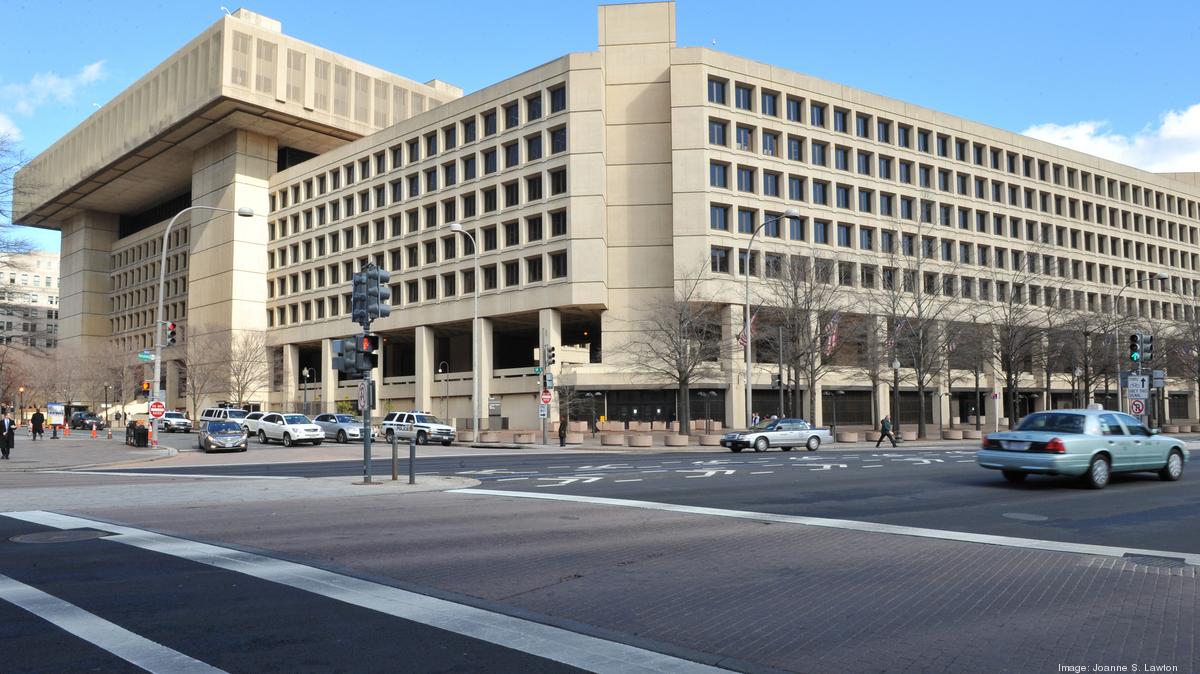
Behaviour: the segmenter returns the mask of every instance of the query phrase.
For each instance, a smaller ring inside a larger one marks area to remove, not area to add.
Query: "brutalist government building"
[[[351,275],[370,262],[390,271],[393,313],[373,327],[384,342],[375,377],[382,410],[424,409],[457,420],[471,419],[475,370],[484,422],[529,428],[538,425],[538,346],[555,346],[555,395],[574,417],[667,422],[683,414],[745,424],[744,305],[753,306],[753,409],[762,414],[797,413],[825,424],[866,425],[890,410],[908,425],[923,413],[934,428],[1096,400],[1115,403],[1114,372],[1128,362],[1127,333],[1135,329],[1158,335],[1153,367],[1169,370],[1161,414],[1171,424],[1198,421],[1195,366],[1168,338],[1196,320],[1200,174],[1151,173],[780,67],[675,42],[675,2],[599,6],[597,49],[565,55],[471,94],[440,80],[420,83],[287,36],[279,21],[243,9],[223,17],[36,158],[17,177],[16,222],[62,230],[60,345],[89,355],[114,347],[130,354],[154,346],[160,248],[168,220],[189,205],[254,209],[254,218],[198,209],[183,217],[166,241],[165,319],[179,324],[182,342],[166,349],[163,383],[171,406],[186,406],[184,344],[204,337],[266,331],[268,368],[249,398],[262,408],[333,407],[357,397],[357,384],[331,367],[331,341],[356,333],[348,305]],[[478,302],[478,369],[472,363],[475,298]],[[690,401],[678,397],[680,369],[686,370]]]

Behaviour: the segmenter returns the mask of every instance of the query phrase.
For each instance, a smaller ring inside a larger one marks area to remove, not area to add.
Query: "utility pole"
[[[540,341],[541,347],[539,350],[539,364],[541,373],[538,380],[539,386],[538,394],[540,403],[542,391],[549,387],[545,386],[548,373],[547,360],[547,352],[548,346],[546,342],[546,330],[542,328]],[[542,417],[541,421],[542,431],[542,445],[548,444],[548,419],[550,412],[550,407],[548,404],[546,415]]]
[[[781,324],[778,328],[778,345],[779,391],[778,395],[779,405],[779,416],[781,419],[788,416],[784,410],[784,387],[783,383],[784,369],[784,342],[783,327]]]
[[[351,318],[362,327],[362,332],[356,339],[335,341],[334,368],[349,375],[362,377],[363,387],[359,402],[363,418],[363,484],[372,484],[371,475],[372,413],[376,396],[371,372],[378,364],[378,354],[381,344],[380,336],[370,334],[371,320],[390,316],[391,308],[385,301],[391,299],[391,290],[387,284],[390,279],[390,273],[370,262],[352,277]]]

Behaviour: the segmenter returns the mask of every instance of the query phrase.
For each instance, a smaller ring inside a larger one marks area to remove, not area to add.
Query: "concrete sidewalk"
[[[0,472],[14,472],[69,468],[102,466],[155,460],[175,454],[175,450],[165,447],[155,449],[130,447],[124,444],[124,429],[114,431],[112,440],[107,440],[107,432],[101,432],[98,438],[92,439],[89,433],[75,432],[68,437],[52,439],[49,433],[37,441],[31,439],[27,430],[16,433],[15,446],[10,453],[10,460],[0,460]]]

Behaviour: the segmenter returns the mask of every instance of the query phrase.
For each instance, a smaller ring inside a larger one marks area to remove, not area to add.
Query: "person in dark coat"
[[[31,418],[31,434],[34,442],[43,434],[44,430],[45,416],[41,413],[39,408],[35,408],[35,412]]]
[[[561,417],[559,423],[558,434],[560,443],[560,447],[565,447],[566,443],[565,443],[567,432],[567,428],[568,424],[567,417]]]
[[[4,460],[10,459],[10,452],[15,443],[15,431],[16,423],[10,417],[6,411],[0,419],[0,451]]]

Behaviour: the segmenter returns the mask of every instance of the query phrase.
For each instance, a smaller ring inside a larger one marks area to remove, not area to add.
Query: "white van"
[[[199,421],[201,423],[209,421],[233,421],[242,426],[242,420],[248,415],[245,410],[234,408],[211,407],[202,410]]]

